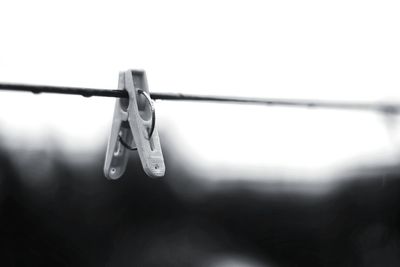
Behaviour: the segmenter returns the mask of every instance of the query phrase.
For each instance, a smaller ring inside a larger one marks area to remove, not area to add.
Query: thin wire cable
[[[27,92],[31,92],[35,94],[44,93],[68,94],[73,95],[80,95],[86,97],[98,96],[103,97],[128,98],[128,93],[124,90],[97,89],[90,88],[72,87],[57,86],[37,85],[18,84],[8,83],[0,83],[0,90],[14,91]]]
[[[309,100],[280,99],[276,98],[255,98],[241,97],[219,96],[207,96],[176,93],[150,93],[151,99],[158,100],[189,101],[224,102],[229,103],[239,103],[265,105],[288,106],[300,107],[319,108],[345,109],[360,110],[369,110],[382,112],[392,114],[400,113],[400,103],[371,103],[335,101]],[[123,90],[107,89],[99,89],[75,87],[52,86],[42,85],[12,84],[14,83],[0,83],[0,90],[16,91],[31,92],[36,94],[43,93],[50,93],[76,95],[87,97],[97,96],[102,97],[127,98],[129,97],[127,91]]]
[[[118,135],[118,141],[126,148],[130,150],[135,151],[137,150],[137,147],[133,147],[127,144],[123,139],[121,135]]]

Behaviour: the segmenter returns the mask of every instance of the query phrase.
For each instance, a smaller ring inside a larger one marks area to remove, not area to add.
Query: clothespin
[[[128,160],[128,150],[137,150],[144,170],[147,175],[154,178],[164,176],[165,172],[165,166],[156,124],[154,101],[150,97],[145,71],[129,70],[119,74],[119,81],[118,88],[128,92],[129,98],[121,98],[116,100],[113,121],[105,159],[104,172],[105,176],[109,179],[117,179],[122,176],[126,168]]]

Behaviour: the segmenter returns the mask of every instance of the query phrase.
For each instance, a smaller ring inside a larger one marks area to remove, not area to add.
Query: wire
[[[288,106],[318,108],[346,109],[361,110],[373,110],[388,113],[400,113],[400,103],[396,104],[382,103],[381,104],[377,103],[350,102],[336,101],[310,100],[279,99],[275,98],[257,98],[237,97],[215,96],[205,96],[171,93],[152,93],[151,95],[153,99],[171,100],[199,101],[220,102],[254,104],[265,105]]]
[[[118,135],[118,141],[126,148],[133,151],[137,150],[137,147],[132,147],[127,144],[123,139],[121,135]]]
[[[400,113],[400,103],[393,104],[387,103],[373,103],[353,102],[333,101],[311,100],[298,100],[288,99],[266,98],[229,97],[227,96],[207,96],[176,93],[150,93],[151,99],[160,100],[187,101],[225,102],[228,103],[236,103],[253,104],[266,105],[289,106],[319,108],[346,109],[359,110],[369,110],[382,112],[390,114],[395,114]],[[0,90],[16,91],[31,92],[36,94],[43,93],[52,93],[61,94],[80,95],[86,97],[98,96],[101,97],[128,98],[129,96],[126,90],[100,89],[73,87],[52,86],[42,85],[12,84],[13,83],[0,83]]]
[[[90,88],[67,87],[59,86],[35,85],[20,84],[4,83],[0,83],[0,90],[14,91],[31,92],[36,94],[43,93],[69,94],[72,95],[80,95],[86,97],[98,96],[105,97],[128,98],[128,94],[127,91],[123,90],[96,89]]]

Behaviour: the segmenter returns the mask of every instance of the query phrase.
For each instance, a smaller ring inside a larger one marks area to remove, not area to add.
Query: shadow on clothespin
[[[147,175],[155,178],[164,176],[165,172],[165,166],[158,133],[156,126],[156,122],[154,102],[150,97],[145,71],[128,70],[119,74],[119,83],[118,88],[128,91],[129,99],[121,98],[116,100],[113,121],[106,154],[104,169],[105,176],[109,179],[117,179],[121,177],[125,171],[128,160],[128,154],[129,150],[137,150],[144,170]]]

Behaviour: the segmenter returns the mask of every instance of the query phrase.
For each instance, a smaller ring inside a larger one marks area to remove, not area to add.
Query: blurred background
[[[103,175],[103,165],[115,99],[5,92],[0,93],[0,266],[238,266],[400,266],[400,181],[400,116],[375,112],[188,102],[156,101],[157,122],[167,170],[164,179],[146,178],[136,152],[131,152],[127,171],[121,179],[109,182]],[[108,88],[117,88],[118,71],[129,69],[146,69],[150,92],[176,92],[215,95],[399,103],[400,39],[400,5],[395,1],[337,1],[330,3],[315,1],[197,1],[115,1],[111,4],[99,1],[3,1],[0,5],[0,81],[5,82]]]

